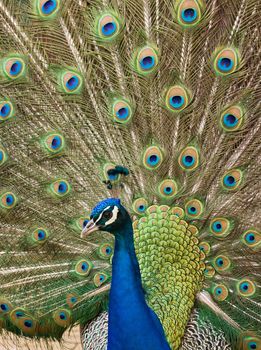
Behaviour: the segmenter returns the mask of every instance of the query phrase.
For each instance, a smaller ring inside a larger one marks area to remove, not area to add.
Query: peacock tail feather
[[[260,120],[257,115],[260,108],[260,56],[259,23],[260,5],[259,1],[189,0],[75,0],[0,0],[0,237],[0,327],[19,335],[60,339],[66,329],[76,324],[85,325],[107,309],[114,241],[110,234],[101,233],[84,241],[79,235],[89,220],[90,210],[100,199],[112,196],[119,197],[133,216],[136,250],[148,303],[158,315],[172,349],[178,349],[185,332],[185,342],[189,334],[186,326],[193,308],[198,308],[197,324],[211,323],[213,330],[222,330],[233,349],[261,349],[260,287],[261,283],[259,262],[261,245],[259,200]]]

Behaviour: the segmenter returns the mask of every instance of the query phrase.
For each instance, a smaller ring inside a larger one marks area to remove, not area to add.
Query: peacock
[[[260,2],[254,0],[0,0],[0,282],[0,329],[6,342],[14,333],[21,341],[27,338],[35,341],[35,349],[48,348],[53,340],[62,341],[65,330],[81,326],[83,350],[198,350],[261,350],[261,317],[260,290],[261,286],[260,184],[260,78],[261,62],[259,32]]]

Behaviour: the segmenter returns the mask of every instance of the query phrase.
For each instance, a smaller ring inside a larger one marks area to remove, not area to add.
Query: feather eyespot
[[[255,229],[249,229],[245,231],[242,236],[242,242],[247,246],[254,249],[259,248],[261,245],[261,234]]]
[[[134,66],[138,73],[145,76],[155,71],[158,65],[158,59],[159,61],[158,55],[158,51],[159,50],[154,47],[150,46],[146,46],[138,50],[134,56]]]
[[[26,65],[25,64],[24,60],[20,57],[9,57],[3,61],[3,71],[6,77],[13,80],[18,78],[22,77],[25,72]]]
[[[145,151],[143,155],[143,164],[146,169],[150,170],[154,170],[158,169],[161,165],[163,161],[163,154],[161,150],[158,146],[149,146]]]
[[[255,294],[256,290],[256,286],[254,282],[247,278],[243,278],[237,282],[236,287],[237,292],[240,296],[247,297],[252,296]]]
[[[212,290],[212,294],[215,300],[220,301],[225,301],[223,300],[227,299],[229,292],[228,293],[228,288],[223,284],[219,284],[215,286],[214,287]]]
[[[60,2],[59,0],[37,0],[38,3],[37,6],[38,13],[40,17],[48,19],[56,14],[59,8]]]
[[[110,258],[113,254],[113,248],[111,244],[105,243],[101,245],[98,250],[98,253],[101,258],[106,259]]]
[[[201,21],[203,12],[205,7],[205,1],[201,0],[180,0],[175,7],[177,20],[180,25],[186,28],[195,26],[196,25]]]
[[[114,41],[117,38],[121,31],[123,26],[121,21],[119,17],[115,14],[111,13],[101,15],[99,18],[98,17],[96,22],[97,30],[97,39],[106,42]]]
[[[20,308],[16,308],[15,310],[14,308],[10,314],[10,319],[14,325],[20,329],[25,333],[30,335],[34,335],[37,323],[36,322],[26,311],[26,310]]]
[[[76,263],[74,269],[77,275],[82,276],[88,276],[93,267],[93,266],[92,262],[86,259],[82,259],[77,262]]]
[[[0,145],[0,167],[5,164],[8,159],[8,155],[4,148]]]
[[[261,338],[253,336],[250,336],[248,335],[243,338],[243,350],[257,350],[261,349]]]
[[[158,186],[158,192],[161,197],[167,199],[172,199],[177,194],[178,190],[177,184],[174,180],[170,179],[165,179],[167,180],[163,180]]]
[[[107,281],[109,277],[106,273],[96,273],[94,276],[93,281],[95,286],[98,287],[99,287]]]
[[[70,325],[71,321],[71,312],[69,310],[65,309],[57,309],[53,314],[53,318],[56,324],[57,324],[62,327],[66,327]]]
[[[178,161],[179,164],[182,169],[188,171],[192,171],[196,169],[199,165],[199,152],[196,148],[192,146],[188,146],[181,152],[179,156]]]
[[[133,202],[132,207],[133,211],[137,214],[140,215],[144,214],[146,210],[148,207],[148,201],[144,198],[138,198]]]
[[[198,219],[202,215],[204,210],[204,206],[203,202],[197,199],[193,199],[186,202],[185,207],[185,212],[187,217],[193,219]]]
[[[222,49],[217,49],[214,54],[213,56],[214,68],[216,74],[221,76],[225,76],[231,74],[237,70],[239,66],[239,55],[238,50],[237,50],[233,48],[224,48]]]
[[[219,255],[214,259],[213,263],[216,270],[216,271],[220,272],[227,271],[231,266],[231,262],[229,258],[227,256],[223,255]]]
[[[209,228],[210,228],[210,232],[216,237],[226,237],[229,235],[233,228],[233,222],[230,220],[226,218],[222,217],[218,217],[211,220]]]
[[[56,155],[60,153],[64,150],[65,144],[65,140],[63,136],[57,133],[51,133],[46,136],[43,141],[43,144],[46,150],[52,155]]]
[[[242,107],[235,105],[234,105],[225,110],[221,115],[220,122],[221,127],[222,127],[225,132],[232,132],[240,129],[242,125],[244,117],[244,111]]]
[[[5,121],[11,118],[14,114],[14,109],[12,103],[9,101],[4,101],[0,102],[0,122],[3,121]]]
[[[11,303],[6,299],[0,297],[0,317],[3,314],[8,314],[11,310],[12,312],[13,307]]]
[[[73,293],[69,293],[66,297],[66,302],[69,307],[72,308],[80,301],[80,297],[77,294]]]
[[[11,192],[4,192],[0,197],[0,206],[4,209],[10,209],[14,208],[17,203],[17,198],[15,194]]]
[[[61,179],[62,180],[57,180],[52,183],[51,183],[49,188],[52,194],[54,194],[57,198],[61,198],[67,196],[71,191],[71,186],[67,180]]]
[[[180,85],[177,85],[170,87],[167,92],[165,98],[165,104],[168,110],[172,112],[179,112],[183,110],[187,107],[190,102],[191,98],[191,94],[189,90],[184,87]]]
[[[9,306],[7,304],[3,303],[1,303],[0,306],[1,312],[8,312],[9,310]]]
[[[132,119],[133,113],[132,108],[127,100],[122,100],[116,100],[113,104],[112,108],[113,112],[113,120],[119,123],[123,124],[127,124]]]
[[[224,189],[229,190],[234,190],[238,188],[242,182],[243,178],[243,172],[239,169],[233,169],[231,170],[226,172],[222,178],[222,185]]]
[[[71,71],[67,71],[63,73],[61,78],[62,82],[62,87],[64,92],[70,94],[80,93],[82,86],[82,78],[78,73]]]
[[[45,229],[41,227],[36,229],[32,232],[32,238],[34,242],[39,243],[43,243],[48,239],[49,235],[48,231]]]

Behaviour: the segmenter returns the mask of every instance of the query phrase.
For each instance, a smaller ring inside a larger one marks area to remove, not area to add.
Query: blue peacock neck
[[[109,311],[109,325],[108,350],[142,350],[146,348],[153,350],[170,350],[169,346],[166,340],[162,326],[157,316],[146,304],[144,292],[142,286],[140,270],[135,252],[134,245],[133,232],[131,219],[127,218],[122,226],[115,234],[115,248],[112,269],[112,282],[110,294]]]

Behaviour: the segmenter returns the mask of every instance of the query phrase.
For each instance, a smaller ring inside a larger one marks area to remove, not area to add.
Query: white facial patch
[[[119,210],[120,209],[116,206],[115,205],[112,211],[113,215],[105,224],[105,226],[109,225],[116,221],[118,214]],[[105,211],[107,209],[106,207]]]

